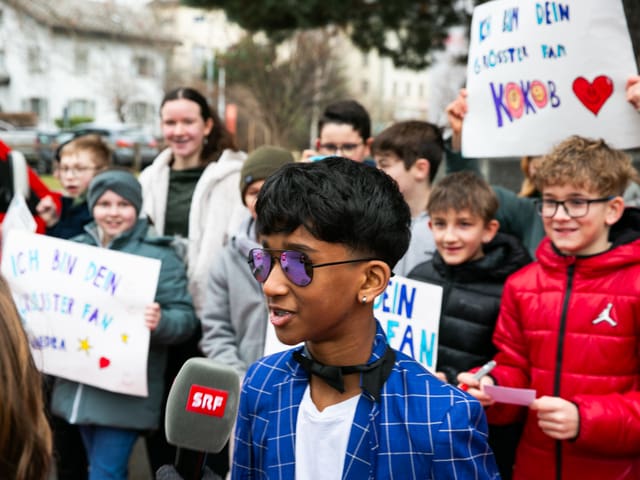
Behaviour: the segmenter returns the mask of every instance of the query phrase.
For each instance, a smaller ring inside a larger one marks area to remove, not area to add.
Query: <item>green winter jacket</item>
[[[132,229],[115,238],[106,248],[118,251],[161,260],[161,267],[155,299],[161,306],[161,320],[157,328],[151,333],[147,367],[148,387],[148,397],[140,397],[112,392],[61,378],[56,379],[52,399],[52,411],[72,424],[89,424],[139,430],[155,429],[159,425],[164,384],[163,379],[168,345],[182,342],[189,338],[196,328],[198,323],[187,287],[187,277],[183,263],[178,257],[170,244],[171,238],[156,236],[146,220],[140,219]],[[96,223],[92,222],[85,227],[86,232],[71,240],[95,246],[100,246]]]

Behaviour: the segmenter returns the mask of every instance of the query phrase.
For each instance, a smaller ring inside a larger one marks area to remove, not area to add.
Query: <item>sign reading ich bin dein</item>
[[[394,275],[390,280],[387,288],[384,293],[377,297],[374,302],[374,315],[381,324],[386,333],[388,341],[391,347],[411,357],[433,373],[437,364],[438,333],[443,291],[442,287]]]
[[[462,153],[469,157],[486,157],[540,155],[547,153],[553,146],[572,135],[604,139],[615,148],[626,149],[640,146],[640,115],[626,100],[625,85],[628,77],[638,73],[621,0],[572,0],[558,1],[496,0],[476,7],[473,13],[467,71],[468,110],[462,132]]]
[[[45,373],[116,392],[139,396],[147,396],[147,362],[149,346],[149,330],[144,324],[144,308],[154,300],[160,269],[160,260],[123,253],[13,229],[3,241],[2,264],[1,270],[9,285],[29,338],[32,354],[39,369]]]

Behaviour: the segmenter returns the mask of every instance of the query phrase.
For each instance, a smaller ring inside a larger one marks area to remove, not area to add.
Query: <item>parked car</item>
[[[0,120],[0,139],[11,148],[20,151],[25,157],[30,166],[36,167],[38,159],[38,156],[36,150],[36,144],[37,132],[35,128],[25,128],[17,127],[10,123],[2,120]]]
[[[54,141],[56,147],[76,137],[88,134],[96,134],[101,135],[113,151],[113,161],[115,165],[133,168],[143,168],[150,164],[159,152],[159,144],[156,138],[151,134],[139,127],[123,124],[109,124],[86,123],[77,125],[71,129],[59,133]]]
[[[36,131],[36,143],[35,148],[37,159],[36,169],[39,174],[51,174],[53,170],[53,165],[55,158],[55,151],[58,146],[58,138],[60,134],[60,130],[45,130],[41,129]]]

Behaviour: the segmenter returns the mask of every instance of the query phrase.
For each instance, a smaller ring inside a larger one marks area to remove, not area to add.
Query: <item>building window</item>
[[[86,48],[78,48],[75,50],[74,65],[74,70],[76,74],[83,75],[88,73],[89,69],[89,50]]]
[[[206,48],[202,45],[194,45],[192,48],[192,68],[196,71],[202,69],[206,59],[205,60]]]
[[[365,79],[366,80],[362,80],[362,92],[363,94],[367,94],[369,90],[369,81]]]
[[[395,80],[392,84],[392,95],[393,97],[397,96],[397,83]]]
[[[362,67],[368,67],[369,61],[369,56],[368,52],[363,52],[362,55]]]
[[[4,26],[4,10],[2,9],[0,9],[0,27]]]
[[[134,73],[139,76],[144,77],[151,77],[155,75],[154,68],[154,64],[153,59],[145,56],[136,56],[133,60],[134,69]]]
[[[424,98],[424,86],[421,82],[418,86],[418,94],[420,98]]]
[[[95,114],[95,102],[91,100],[83,99],[74,99],[69,101],[68,106],[68,113],[70,117],[83,117],[94,118]]]
[[[155,121],[156,117],[156,109],[152,104],[144,102],[132,102],[129,106],[128,111],[127,120],[134,124],[141,125],[147,125]]]
[[[24,111],[29,111],[37,114],[40,121],[44,119],[48,119],[48,104],[46,99],[35,97],[27,98],[22,101],[22,106]]]
[[[411,83],[409,82],[407,82],[405,88],[405,96],[410,97],[411,95]]]
[[[36,46],[28,47],[27,54],[27,59],[28,71],[31,73],[36,73],[43,72],[44,70],[43,60],[40,48]]]

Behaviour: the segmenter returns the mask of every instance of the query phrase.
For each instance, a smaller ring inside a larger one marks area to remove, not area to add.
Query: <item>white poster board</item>
[[[391,347],[411,357],[432,372],[436,370],[439,330],[439,324],[443,291],[442,287],[402,277],[396,275],[391,278],[388,286],[384,293],[376,298],[374,302],[374,315],[380,322],[387,335],[387,339]]]
[[[625,84],[628,77],[638,73],[621,0],[565,0],[561,2],[520,0],[495,0],[474,8],[470,34],[470,45],[467,69],[468,112],[465,117],[462,135],[462,154],[467,157],[486,157],[540,155],[547,153],[554,145],[574,134],[595,138],[603,138],[615,148],[625,149],[640,146],[640,114],[625,99]]]
[[[397,276],[391,278],[385,292],[374,300],[374,316],[379,321],[387,336],[387,340],[391,347],[408,355],[434,373],[437,360],[438,333],[442,299],[442,287]],[[289,349],[294,347],[281,343],[278,339],[273,326],[269,323],[267,327],[264,355],[268,355]]]
[[[107,390],[139,396],[147,396],[147,361],[149,345],[149,330],[144,324],[144,308],[154,301],[161,261],[16,230],[12,230],[4,241],[1,269],[11,288],[16,305],[25,325],[36,365],[43,372]]]

